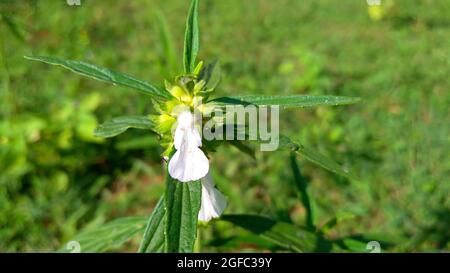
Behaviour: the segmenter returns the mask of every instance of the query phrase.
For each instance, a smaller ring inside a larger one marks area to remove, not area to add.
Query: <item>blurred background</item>
[[[349,181],[299,158],[301,172],[307,182],[314,213],[314,221],[318,227],[337,219],[339,223],[327,236],[333,237],[374,234],[396,241],[390,251],[450,251],[450,237],[450,113],[450,2],[445,0],[381,0],[381,6],[370,6],[363,0],[276,0],[202,0],[200,6],[201,47],[200,59],[208,61],[219,59],[222,78],[217,94],[320,94],[358,96],[364,99],[358,105],[281,111],[281,131],[292,138],[327,155],[353,171],[360,181]],[[159,84],[180,72],[183,36],[189,1],[171,0],[98,1],[81,0],[81,6],[69,6],[65,0],[0,0],[0,252],[56,251],[84,228],[101,224],[122,216],[148,216],[165,188],[157,139],[147,132],[135,130],[107,140],[92,137],[92,131],[99,123],[118,115],[153,113],[149,99],[132,90],[87,79],[63,69],[25,60],[23,55],[42,55],[85,61],[133,75]],[[288,153],[257,153],[255,157],[244,156],[233,147],[223,146],[213,155],[212,164],[217,185],[230,198],[226,213],[254,213],[301,225],[305,223],[305,212],[295,188]],[[268,243],[263,243],[241,229],[218,223],[204,231],[203,251],[277,251]],[[141,236],[137,236],[114,251],[135,251]],[[175,50],[170,50],[171,39]]]

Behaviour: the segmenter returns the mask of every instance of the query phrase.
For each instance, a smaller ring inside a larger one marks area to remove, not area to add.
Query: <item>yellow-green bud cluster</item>
[[[172,145],[173,139],[171,130],[176,121],[177,116],[180,109],[188,109],[193,112],[196,110],[203,112],[206,106],[203,104],[209,95],[214,90],[206,90],[206,81],[198,78],[203,67],[203,62],[200,62],[192,75],[186,75],[176,76],[174,83],[165,81],[165,88],[173,97],[172,99],[162,102],[155,102],[156,109],[160,114],[149,116],[155,124],[155,131],[162,137],[162,144],[169,149]]]

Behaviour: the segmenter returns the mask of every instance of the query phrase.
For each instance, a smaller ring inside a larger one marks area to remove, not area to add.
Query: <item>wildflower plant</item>
[[[215,93],[218,86],[212,79],[215,63],[208,64],[196,61],[200,46],[199,33],[198,10],[199,0],[192,0],[187,20],[184,43],[183,62],[184,70],[182,74],[164,82],[163,87],[122,73],[83,62],[38,56],[26,56],[27,59],[64,67],[76,73],[102,81],[135,89],[148,96],[154,107],[156,114],[141,116],[129,116],[117,117],[104,123],[95,130],[95,136],[107,138],[116,136],[131,128],[149,130],[157,134],[164,151],[161,156],[166,170],[166,186],[165,193],[160,199],[147,222],[139,252],[193,252],[199,222],[207,222],[214,218],[219,218],[226,208],[227,199],[215,186],[210,173],[211,166],[209,160],[218,147],[228,140],[243,151],[248,151],[247,141],[263,145],[267,142],[259,132],[252,138],[249,134],[252,121],[248,124],[242,123],[228,122],[230,115],[237,109],[252,106],[259,110],[270,107],[272,116],[278,118],[278,109],[298,108],[325,105],[343,105],[357,102],[358,98],[336,96],[282,95],[271,96],[238,94],[230,97],[218,97]],[[350,177],[349,173],[332,160],[282,135],[276,134],[276,150],[286,150],[291,152],[291,162],[295,165],[295,156],[299,155],[324,168],[343,176]],[[249,227],[248,223],[256,224],[266,219],[243,215],[226,216],[228,221],[245,228]],[[233,128],[231,137],[208,138],[204,135],[206,131],[213,133],[220,129]],[[135,219],[119,223],[132,229],[136,223]]]

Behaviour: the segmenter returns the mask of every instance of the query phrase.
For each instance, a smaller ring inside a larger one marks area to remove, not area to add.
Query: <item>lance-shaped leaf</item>
[[[193,251],[197,229],[198,215],[201,203],[201,181],[185,182],[180,182],[171,178],[167,172],[166,177],[165,208],[166,208],[165,227],[165,244],[166,252],[186,253]]]
[[[331,243],[327,240],[316,234],[304,228],[298,227],[288,223],[274,220],[267,217],[255,215],[223,215],[221,220],[233,223],[235,225],[245,229],[255,234],[259,235],[265,239],[286,249],[297,252],[328,252],[331,248]]]
[[[159,28],[160,38],[162,45],[163,53],[163,57],[162,64],[164,67],[165,73],[167,77],[172,76],[171,74],[175,73],[177,68],[176,57],[175,49],[172,36],[166,20],[164,16],[160,10],[157,10],[156,13],[157,24]]]
[[[339,248],[353,252],[364,253],[375,253],[384,252],[387,250],[396,246],[404,246],[407,239],[403,237],[386,234],[379,234],[367,233],[363,234],[356,234],[346,237],[333,240],[337,250],[340,251]]]
[[[210,102],[220,105],[248,105],[267,106],[276,105],[283,109],[308,107],[326,105],[331,105],[335,106],[340,105],[344,105],[356,103],[360,101],[360,98],[352,97],[337,96],[319,95],[285,95],[287,96],[279,95],[270,96],[258,95],[245,95],[241,96],[236,96],[216,98]]]
[[[170,93],[163,89],[161,89],[154,85],[145,81],[137,79],[129,75],[93,65],[85,62],[68,60],[63,60],[51,57],[35,56],[25,56],[26,59],[43,62],[49,64],[62,66],[78,74],[96,79],[102,81],[124,86],[135,89],[156,99],[161,100],[166,100],[172,97]]]
[[[242,152],[250,156],[251,158],[256,160],[255,152],[254,148],[247,145],[242,141],[236,140],[231,140],[226,142],[235,147]]]
[[[220,81],[220,73],[216,71],[219,69],[215,69],[217,65],[218,61],[217,59],[212,62],[202,67],[202,68],[198,76],[198,80],[201,80],[205,81],[207,87],[213,89],[217,86]],[[210,82],[213,78],[214,82],[211,86]]]
[[[80,252],[103,252],[108,250],[112,250],[121,246],[127,241],[144,230],[146,218],[139,216],[137,217],[129,217],[119,218],[105,224],[96,227],[88,228],[84,230],[74,238],[71,240],[78,244]],[[62,252],[70,252],[74,250],[69,243],[60,250]]]
[[[140,245],[139,252],[144,253],[160,253],[165,251],[165,247],[164,230],[165,232],[164,223],[165,212],[164,203],[164,198],[162,197],[158,202],[149,219],[144,234],[143,238]]]
[[[107,138],[116,136],[126,131],[127,129],[132,128],[142,129],[153,130],[155,125],[148,117],[144,116],[125,116],[121,117],[117,117],[102,124],[94,130],[94,136]]]
[[[306,223],[307,227],[311,230],[315,229],[314,220],[314,216],[311,201],[308,193],[307,186],[307,182],[305,178],[301,173],[300,168],[297,163],[296,155],[292,152],[290,158],[291,168],[293,173],[295,185],[300,195],[301,202],[304,207],[306,211]]]
[[[350,212],[340,211],[341,212],[337,212],[334,217],[327,221],[320,229],[323,234],[327,234],[328,233],[335,227],[341,223],[348,220],[353,220],[356,216],[356,215]]]
[[[352,175],[348,170],[341,166],[333,160],[324,155],[309,148],[293,141],[287,137],[281,134],[279,141],[279,148],[284,149],[288,149],[292,151],[297,153],[306,159],[328,170],[337,174],[348,178],[352,180],[357,180],[357,178]]]
[[[0,13],[0,22],[2,21],[4,22],[6,26],[16,38],[22,42],[24,42],[26,41],[24,33],[24,27],[23,29],[22,25],[19,25],[14,18],[5,14]]]
[[[221,237],[217,237],[208,242],[208,246],[220,247],[221,252],[231,252],[237,249],[242,249],[242,247],[249,248],[256,250],[271,250],[269,251],[274,252],[285,249],[265,239],[258,235],[254,234],[239,234],[237,235]]]
[[[198,0],[192,0],[186,24],[185,38],[184,43],[184,56],[183,60],[184,64],[184,70],[187,75],[193,72],[196,64],[195,64],[199,49],[199,37],[198,14]]]
[[[324,155],[309,148],[299,143],[293,141],[288,137],[283,135],[279,135],[279,141],[278,150],[288,150],[292,152],[296,153],[300,155],[304,158],[332,172],[345,177],[352,180],[359,180],[351,174],[348,170],[341,166],[333,160]],[[266,142],[259,140],[254,141],[251,141],[260,144]]]

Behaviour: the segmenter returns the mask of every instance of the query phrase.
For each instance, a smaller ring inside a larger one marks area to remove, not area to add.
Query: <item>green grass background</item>
[[[450,138],[450,80],[450,5],[449,1],[405,0],[385,0],[381,8],[370,12],[365,1],[299,0],[200,0],[201,58],[207,61],[219,59],[223,79],[217,94],[320,94],[358,96],[364,100],[358,105],[282,111],[282,133],[327,155],[352,170],[359,180],[349,181],[299,158],[300,169],[307,180],[310,197],[313,201],[314,221],[320,227],[336,216],[353,215],[341,222],[327,234],[332,238],[357,235],[374,235],[392,239],[396,243],[389,251],[450,251]],[[181,71],[183,32],[189,1],[171,0],[100,1],[84,0],[80,7],[71,7],[61,0],[18,1],[0,0],[0,40],[1,44],[0,91],[0,251],[53,251],[60,248],[83,228],[98,225],[121,216],[148,215],[165,188],[157,140],[144,131],[130,131],[114,139],[102,140],[94,138],[91,133],[98,123],[117,115],[152,113],[151,104],[146,97],[131,90],[86,79],[62,69],[24,60],[23,55],[45,55],[86,61],[127,73],[158,83],[170,76],[166,68],[167,59],[156,14],[159,10],[164,16],[176,47],[177,72]],[[256,213],[304,226],[305,211],[296,191],[288,153],[258,153],[255,160],[228,146],[222,146],[210,161],[218,187],[230,198],[226,213]],[[202,251],[278,251],[240,229],[221,223],[216,223],[202,231]],[[141,236],[137,237],[115,251],[134,251]]]

